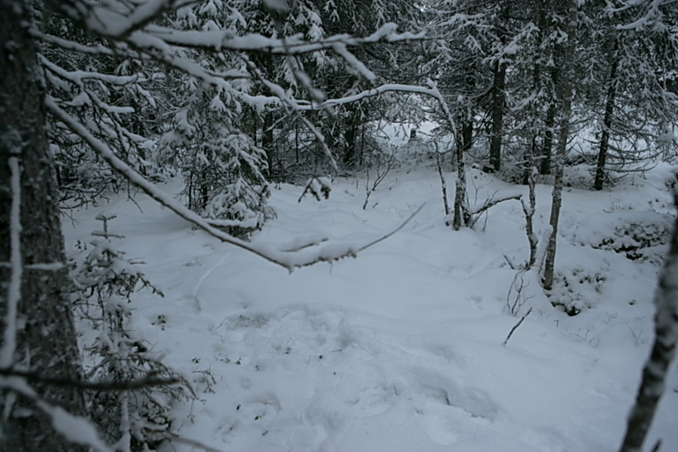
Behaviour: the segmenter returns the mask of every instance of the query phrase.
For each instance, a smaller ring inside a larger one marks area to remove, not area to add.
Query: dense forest
[[[202,401],[204,391],[220,387],[214,370],[201,367],[199,383],[161,358],[139,333],[137,298],[167,295],[169,282],[157,285],[140,262],[156,258],[129,252],[116,228],[116,210],[98,211],[98,207],[130,199],[140,219],[155,204],[183,221],[181,230],[200,234],[221,256],[236,250],[283,271],[310,272],[324,265],[359,265],[364,254],[402,235],[416,222],[437,224],[464,249],[484,237],[500,243],[503,232],[492,233],[493,211],[519,223],[525,256],[498,251],[504,275],[491,282],[504,297],[502,316],[512,326],[503,347],[529,315],[563,315],[563,323],[596,305],[577,295],[557,260],[563,238],[647,266],[648,281],[661,279],[655,297],[654,344],[637,393],[624,435],[618,436],[619,451],[669,450],[678,440],[645,441],[671,369],[678,337],[678,237],[671,233],[675,214],[670,202],[678,161],[678,3],[674,0],[261,0],[76,0],[54,1],[0,0],[0,75],[0,232],[1,238],[0,337],[0,451],[75,451],[220,450],[229,440],[186,439],[179,430],[187,406]],[[333,228],[332,211],[341,209],[351,195],[351,215],[383,225],[370,238],[305,233],[270,243],[259,240],[277,225],[291,225],[290,213],[303,208],[308,222]],[[648,197],[628,208],[608,208],[616,216],[601,239],[569,214],[613,192],[622,195],[654,178],[658,167],[668,175]],[[494,423],[499,404],[454,384],[442,399],[487,423]],[[290,436],[284,450],[350,450],[350,446]],[[93,241],[68,230],[96,211]],[[578,279],[604,294],[605,275],[593,272]],[[408,208],[398,217],[376,217],[379,203]],[[568,450],[524,437],[535,450]],[[238,314],[253,331],[268,323]],[[237,450],[270,450],[243,439]],[[413,174],[424,174],[432,194],[416,184]],[[441,431],[431,435],[438,444],[455,447]],[[333,316],[314,313],[328,329]],[[165,314],[155,314],[154,327],[165,323]],[[314,223],[316,209],[328,209]],[[260,284],[252,276],[242,286]],[[337,429],[330,419],[324,433]],[[403,186],[422,194],[417,200]],[[237,265],[250,266],[245,256]]]

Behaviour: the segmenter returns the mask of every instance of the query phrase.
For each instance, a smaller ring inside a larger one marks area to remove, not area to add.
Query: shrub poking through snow
[[[603,272],[594,272],[589,269],[575,268],[567,272],[557,272],[554,279],[553,287],[548,293],[549,299],[554,306],[562,308],[568,315],[573,316],[578,314],[583,310],[593,307],[600,298],[604,284],[607,278]]]
[[[130,325],[132,313],[130,296],[138,288],[149,287],[155,294],[162,295],[135,266],[138,262],[125,259],[122,251],[116,250],[111,239],[124,237],[108,232],[108,221],[116,217],[100,215],[96,219],[103,222],[103,231],[95,231],[91,234],[97,237],[90,242],[93,247],[82,261],[75,263],[71,276],[75,286],[76,311],[97,336],[90,340],[84,339],[84,348],[87,354],[86,377],[87,381],[135,386],[134,390],[114,391],[90,390],[85,392],[90,414],[106,440],[117,450],[127,452],[148,450],[168,436],[172,426],[170,412],[172,400],[189,400],[195,398],[194,392],[184,381],[152,354],[147,343],[133,331]],[[179,384],[136,384],[148,380],[161,381],[174,381]]]
[[[660,266],[665,250],[665,246],[670,238],[673,220],[671,215],[650,211],[623,211],[593,215],[582,220],[575,231],[574,240],[577,243],[590,246],[597,249],[612,250],[618,253],[624,253],[630,260],[638,260],[649,261]]]

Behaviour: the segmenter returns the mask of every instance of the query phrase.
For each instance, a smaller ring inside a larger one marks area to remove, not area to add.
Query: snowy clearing
[[[109,225],[111,232],[126,236],[116,244],[131,258],[143,258],[145,276],[165,293],[164,300],[144,290],[135,294],[133,326],[149,342],[152,353],[196,384],[201,402],[174,408],[179,435],[223,451],[281,451],[376,452],[380,451],[577,452],[616,451],[652,340],[652,300],[658,269],[655,257],[666,250],[653,242],[651,257],[632,260],[608,246],[593,247],[605,229],[639,215],[630,211],[653,211],[657,218],[670,211],[671,197],[664,183],[671,169],[662,165],[644,179],[637,175],[610,191],[565,190],[556,263],[557,276],[552,299],[582,311],[571,317],[551,306],[541,290],[525,277],[516,317],[509,312],[518,287],[508,293],[529,253],[521,204],[512,200],[491,208],[472,230],[453,231],[445,226],[439,177],[434,168],[395,169],[371,195],[366,211],[361,209],[366,192],[362,179],[335,179],[330,200],[298,199],[303,187],[277,186],[270,201],[279,216],[253,237],[252,243],[281,245],[307,238],[327,237],[340,243],[366,244],[397,227],[425,201],[425,207],[402,231],[351,259],[294,270],[292,274],[243,250],[219,242],[140,193],[132,203],[124,196],[76,213],[75,221],[63,221],[68,248],[90,241],[90,232],[98,228],[97,214],[118,215]],[[678,450],[678,369],[675,362],[646,447],[647,451],[661,437],[663,451]],[[479,204],[497,191],[528,189],[503,183],[492,176],[471,169],[470,202]],[[535,221],[538,235],[548,220],[551,187],[538,185]],[[192,451],[201,449],[187,444],[161,445],[160,451]],[[503,347],[504,339],[530,305],[534,309]],[[181,184],[177,180],[165,190],[177,193]]]

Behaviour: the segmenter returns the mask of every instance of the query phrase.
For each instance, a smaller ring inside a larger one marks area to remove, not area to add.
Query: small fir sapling
[[[132,293],[141,288],[149,288],[156,294],[163,296],[134,265],[140,263],[125,258],[123,252],[116,249],[112,242],[123,237],[109,231],[108,222],[116,216],[99,215],[96,219],[103,222],[103,230],[91,233],[96,238],[90,242],[93,247],[82,261],[74,263],[71,276],[75,287],[74,295],[76,310],[97,335],[93,340],[83,346],[89,358],[85,376],[88,381],[117,383],[149,380],[174,381],[178,384],[136,385],[134,390],[119,391],[93,390],[85,391],[90,414],[107,441],[113,444],[113,449],[125,452],[146,451],[172,434],[171,404],[175,400],[194,400],[196,395],[188,383],[150,353],[148,343],[131,328],[132,310],[130,306]]]

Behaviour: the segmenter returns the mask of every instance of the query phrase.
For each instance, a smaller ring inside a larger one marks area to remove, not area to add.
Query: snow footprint
[[[498,410],[496,404],[483,392],[477,389],[461,387],[451,380],[443,376],[427,370],[419,369],[412,371],[411,377],[413,384],[410,390],[412,402],[415,412],[415,417],[419,425],[433,440],[442,445],[447,445],[482,434],[486,425],[494,421]]]

